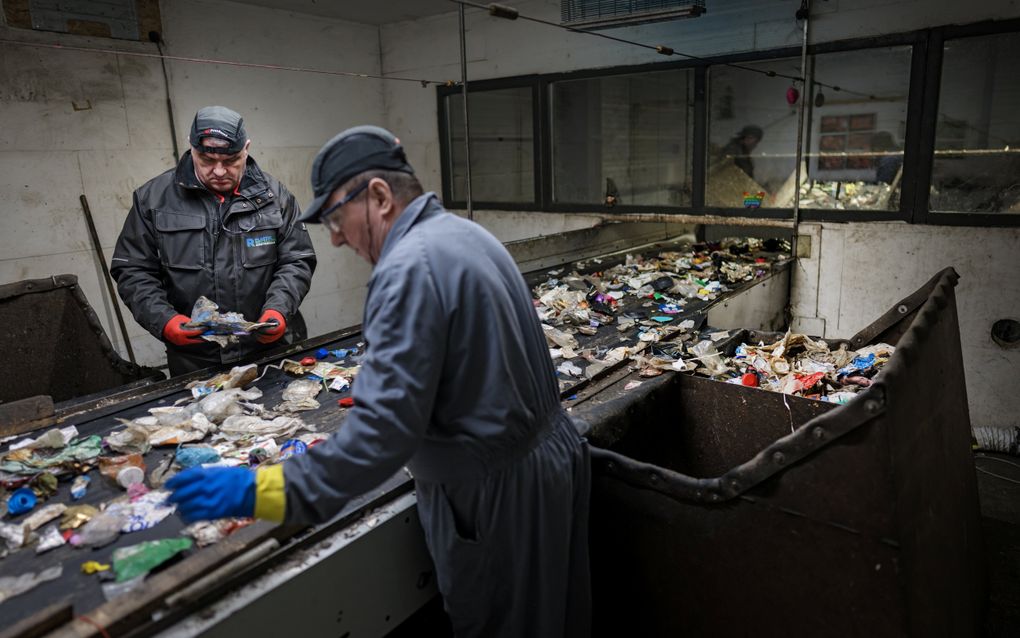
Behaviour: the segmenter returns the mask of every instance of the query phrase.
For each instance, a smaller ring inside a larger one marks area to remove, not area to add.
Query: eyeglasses
[[[359,195],[367,188],[369,182],[367,180],[345,196],[338,202],[321,213],[319,218],[322,224],[334,233],[341,233],[341,220],[340,209]]]

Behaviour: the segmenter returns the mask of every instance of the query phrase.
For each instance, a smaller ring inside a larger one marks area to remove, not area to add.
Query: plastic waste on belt
[[[101,437],[93,435],[72,442],[58,450],[39,447],[24,447],[13,451],[9,451],[0,457],[0,471],[16,474],[37,474],[44,469],[59,474],[74,471],[76,467],[93,461],[101,453]]]
[[[30,590],[43,583],[58,579],[62,576],[63,570],[62,565],[57,565],[38,572],[28,572],[15,576],[8,576],[0,577],[0,603],[4,603],[8,599]]]
[[[164,563],[181,552],[191,548],[194,543],[190,538],[171,538],[140,543],[132,546],[114,550],[112,557],[112,563],[118,584],[146,574],[156,567]]]
[[[202,446],[200,447],[179,448],[176,453],[175,462],[183,469],[189,468],[208,463],[216,463],[221,459],[220,455],[214,448]]]
[[[235,312],[220,312],[217,304],[202,295],[194,304],[190,321],[181,326],[188,329],[203,329],[202,338],[216,343],[222,347],[239,342],[239,336],[247,337],[261,328],[275,324],[271,322],[253,322],[246,320],[242,314]]]

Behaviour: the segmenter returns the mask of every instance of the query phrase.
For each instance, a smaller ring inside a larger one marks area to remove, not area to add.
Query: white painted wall
[[[1020,402],[1016,378],[1020,368],[1020,348],[1004,349],[993,342],[989,334],[995,320],[1010,318],[1020,321],[1020,228],[978,228],[910,225],[895,223],[803,224],[802,232],[812,237],[812,257],[799,260],[794,271],[793,296],[794,329],[833,338],[849,338],[948,265],[961,275],[955,291],[972,425],[977,426],[1017,426]]]

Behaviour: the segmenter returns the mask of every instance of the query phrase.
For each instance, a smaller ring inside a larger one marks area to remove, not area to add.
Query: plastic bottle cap
[[[120,470],[117,475],[117,483],[126,489],[134,484],[141,483],[144,479],[144,473],[141,468],[134,466],[129,466]]]
[[[16,516],[29,511],[34,508],[37,502],[37,498],[32,490],[28,488],[20,488],[11,493],[8,502],[8,511],[10,515]]]

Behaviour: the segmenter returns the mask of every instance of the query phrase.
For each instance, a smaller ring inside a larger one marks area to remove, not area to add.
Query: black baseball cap
[[[365,125],[347,129],[328,141],[319,151],[313,163],[311,174],[311,182],[314,198],[302,213],[300,220],[315,223],[320,222],[319,213],[334,190],[352,178],[366,171],[376,169],[415,173],[408,163],[404,150],[398,138],[381,127]]]
[[[222,106],[207,106],[198,110],[193,121],[189,138],[191,146],[197,148],[203,152],[233,155],[242,150],[248,138],[243,123],[243,119],[237,112]],[[213,137],[227,141],[230,145],[225,147],[211,146],[206,146],[201,143],[202,139],[208,137]]]

